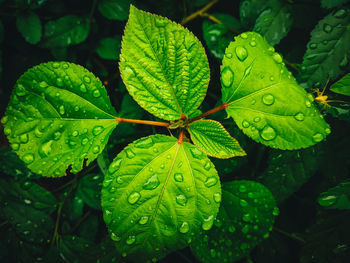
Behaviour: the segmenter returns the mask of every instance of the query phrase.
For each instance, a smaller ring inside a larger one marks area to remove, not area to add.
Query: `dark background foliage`
[[[221,121],[247,152],[248,156],[224,160],[213,160],[223,181],[247,179],[261,182],[270,189],[279,205],[280,212],[271,235],[253,250],[242,262],[304,262],[350,262],[350,192],[349,181],[350,155],[350,111],[348,103],[333,104],[331,109],[321,111],[333,130],[325,141],[309,149],[294,151],[274,150],[254,142],[242,134],[232,121],[225,120],[225,112],[216,113],[212,118]],[[98,159],[78,174],[56,179],[43,178],[30,172],[11,150],[1,128],[0,141],[0,262],[123,262],[108,235],[102,216],[100,205],[100,191],[105,171],[110,161],[129,143],[139,137],[157,133],[169,133],[163,128],[122,123],[114,132],[106,149]],[[17,79],[29,68],[42,62],[63,60],[83,65],[100,78],[107,88],[113,105],[123,117],[154,120],[155,118],[141,109],[129,96],[120,78],[118,61],[121,39],[131,3],[144,10],[164,16],[180,23],[185,17],[203,8],[209,0],[34,0],[0,0],[0,116],[3,116],[13,87]],[[207,96],[200,109],[205,111],[220,103],[220,65],[225,47],[238,34],[245,31],[254,30],[262,34],[284,56],[286,64],[305,89],[322,88],[330,76],[330,85],[350,71],[350,17],[341,18],[341,28],[329,28],[325,25],[341,14],[336,12],[350,7],[346,0],[272,0],[268,1],[252,0],[237,1],[220,0],[204,13],[187,22],[185,26],[197,36],[206,48],[211,71],[211,79]],[[198,262],[188,248],[171,254],[160,262]],[[350,100],[326,89],[326,93],[332,99]],[[313,74],[311,68],[321,68],[317,74]],[[306,57],[313,56],[321,59],[312,60]],[[326,57],[320,57],[321,52],[326,53]],[[313,41],[319,41],[315,49]],[[337,188],[331,188],[343,183]]]

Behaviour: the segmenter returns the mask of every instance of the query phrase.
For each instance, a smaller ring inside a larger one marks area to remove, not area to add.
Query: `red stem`
[[[201,115],[198,116],[189,120],[189,123],[191,123],[195,121],[203,118],[207,116],[217,112],[221,110],[226,109],[228,108],[228,104],[226,103],[223,104],[213,109],[201,114]]]
[[[143,120],[128,119],[122,118],[117,117],[115,120],[119,123],[122,122],[129,123],[133,123],[149,125],[153,125],[157,126],[168,127],[170,125],[169,123],[153,121]]]
[[[179,137],[177,143],[179,144],[183,144],[183,141],[184,131],[182,128],[180,131]]]

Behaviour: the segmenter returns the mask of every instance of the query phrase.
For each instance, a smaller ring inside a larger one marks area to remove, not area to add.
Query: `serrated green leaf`
[[[348,2],[350,0],[321,0],[321,6],[326,9],[330,9],[335,7],[340,6],[343,4]]]
[[[237,140],[233,138],[219,122],[212,120],[199,120],[194,122],[193,122],[188,126],[188,130],[190,134],[192,140],[195,145],[202,151],[208,155],[213,157],[220,158],[230,158],[236,156],[243,156],[247,154],[244,151],[240,146]]]
[[[41,38],[42,34],[42,28],[41,23],[39,18],[36,13],[30,12],[29,13],[17,16],[16,21],[16,25],[18,30],[26,41],[32,44],[35,44],[39,42]]]
[[[299,190],[301,186],[305,184],[315,173],[323,159],[325,144],[319,144],[317,145],[306,149],[294,151],[285,151],[274,149],[270,150],[268,160],[268,166],[259,178],[259,181],[271,191],[275,198],[277,203],[281,203],[295,192]]]
[[[271,147],[283,149],[296,149],[308,147],[322,141],[330,132],[329,127],[313,102],[313,97],[298,85],[294,78],[284,65],[282,57],[257,33],[247,32],[235,38],[235,42],[231,42],[226,51],[221,68],[221,77],[223,100],[228,104],[227,113],[232,117],[243,132],[256,141]]]
[[[350,209],[350,181],[345,181],[334,187],[329,189],[325,192],[322,193],[318,199],[318,204],[328,209]]]
[[[193,237],[200,229],[210,230],[218,210],[221,197],[220,180],[212,163],[202,152],[192,145],[186,142],[182,144],[178,143],[176,138],[162,135],[154,135],[137,140],[128,146],[117,156],[109,167],[109,171],[103,183],[102,196],[102,205],[105,221],[111,234],[111,238],[116,241],[117,250],[121,253],[130,257],[156,260],[177,249],[183,248],[191,241]]]
[[[78,44],[84,41],[87,37],[90,29],[90,25],[87,17],[81,17],[73,15],[68,15],[58,19],[54,21],[50,21],[45,24],[45,33],[41,43],[41,46],[48,48],[60,48]]]
[[[115,118],[116,113],[110,102],[106,91],[100,80],[91,73],[79,65],[65,62],[51,62],[41,64],[28,70],[16,83],[10,102],[3,119],[4,131],[10,142],[12,148],[33,172],[49,177],[65,175],[69,166],[74,174],[81,170],[85,159],[87,159],[87,165],[92,162],[103,149],[107,142],[109,135],[116,126]]]
[[[332,81],[340,75],[345,73],[349,69],[350,51],[350,9],[340,9],[334,11],[321,20],[318,23],[311,33],[311,37],[307,46],[307,50],[304,55],[299,76],[303,86],[310,88],[314,86],[319,88],[326,83],[328,76]]]
[[[275,204],[275,200],[269,190],[257,182],[241,180],[243,181],[234,181],[222,184],[222,203],[216,220],[212,229],[199,238],[195,239],[191,246],[191,250],[200,261],[204,263],[211,263],[234,262],[248,255],[251,250],[264,239],[268,237],[274,223],[274,216],[278,215],[279,211]]]
[[[181,26],[162,17],[145,12],[131,6],[129,19],[124,32],[120,62],[119,66],[122,78],[129,92],[138,103],[145,109],[156,116],[163,119],[170,120],[176,120],[181,118],[181,114],[188,116],[195,111],[204,98],[207,88],[209,80],[209,68],[207,58],[203,47],[196,37],[186,29]]]
[[[348,73],[342,78],[338,81],[332,85],[331,84],[330,90],[333,92],[344,95],[349,96],[350,96],[350,73]]]
[[[253,26],[256,19],[259,15],[266,7],[267,6],[269,1],[263,0],[246,0],[241,2],[240,7],[240,19],[242,24],[247,27]]]
[[[88,174],[83,177],[79,182],[79,183],[76,195],[78,198],[82,199],[84,203],[91,207],[95,209],[101,209],[100,203],[101,201],[101,191],[103,178],[102,174]]]
[[[120,57],[119,56],[121,45],[121,37],[118,36],[113,38],[112,37],[104,38],[100,40],[96,49],[97,54],[102,58],[105,59],[116,60]]]
[[[290,11],[290,7],[286,5],[282,5],[279,1],[274,1],[274,4],[269,8],[263,11],[256,20],[255,25],[253,30],[261,34],[267,41],[271,45],[275,45],[279,43],[281,39],[285,37],[289,31],[291,27],[292,23],[292,19]]]
[[[127,19],[128,17],[130,5],[133,2],[130,0],[101,0],[103,1],[99,2],[98,8],[102,15],[108,19],[113,20],[118,20],[122,21]]]

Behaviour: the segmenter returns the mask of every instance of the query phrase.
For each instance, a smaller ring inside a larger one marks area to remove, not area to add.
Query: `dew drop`
[[[275,216],[278,216],[279,215],[279,211],[278,207],[274,207],[272,214]]]
[[[183,195],[179,195],[177,196],[176,197],[176,203],[177,203],[182,206],[185,206],[187,202],[187,198]]]
[[[114,233],[111,233],[111,239],[118,242],[119,241],[122,239]]]
[[[209,161],[205,163],[207,164],[204,165],[204,169],[208,171],[209,171],[211,167],[211,163]]]
[[[131,148],[127,148],[129,149],[126,149],[126,154],[127,158],[131,159],[135,157],[136,156],[134,152],[133,152]]]
[[[256,42],[255,41],[251,41],[249,44],[251,45],[249,46],[255,47],[256,46]]]
[[[337,201],[337,198],[338,197],[330,195],[332,196],[324,196],[319,198],[318,201],[321,206],[323,206],[328,207],[332,205]]]
[[[95,155],[96,154],[100,152],[100,147],[97,145],[93,147],[92,151]]]
[[[236,230],[236,228],[232,225],[230,226],[229,226],[228,230],[230,233],[234,233]]]
[[[151,176],[146,182],[143,186],[143,189],[147,190],[151,190],[155,189],[159,186],[160,182],[158,178],[157,174],[155,174]]]
[[[45,81],[41,81],[39,85],[41,88],[46,88],[48,85]]]
[[[325,132],[327,135],[331,133],[331,132],[330,128],[327,128],[326,127]]]
[[[167,21],[166,20],[161,18],[157,18],[156,20],[155,18],[155,25],[158,27],[165,27],[167,23]]]
[[[305,104],[307,108],[310,108],[311,106],[311,102],[308,100],[306,100]]]
[[[4,126],[8,121],[8,116],[4,116],[1,120],[1,122]]]
[[[297,113],[294,117],[295,119],[299,121],[303,121],[305,117],[306,116],[302,113],[301,112]]]
[[[208,187],[208,188],[213,186],[216,185],[217,181],[217,178],[212,176],[213,177],[207,177],[206,181],[204,183],[205,186]]]
[[[29,140],[28,134],[21,134],[19,137],[20,142],[24,144],[28,142]]]
[[[254,119],[254,123],[255,121],[256,123],[260,121],[262,119],[259,117],[255,117]]]
[[[149,217],[147,216],[142,216],[139,221],[138,223],[141,225],[145,225],[148,221]]]
[[[250,214],[244,214],[242,218],[243,221],[246,222],[250,222],[251,221],[251,217]]]
[[[313,141],[317,143],[323,140],[324,138],[322,134],[321,133],[317,133],[313,135]]]
[[[177,182],[183,182],[183,175],[180,173],[175,173],[174,176],[174,180]]]
[[[239,186],[239,190],[242,194],[243,193],[247,191],[247,187],[245,185],[241,185]]]
[[[202,155],[202,152],[198,149],[194,147],[189,149],[191,150],[190,151],[193,157],[197,159],[201,159]]]
[[[51,140],[47,142],[42,144],[39,148],[38,152],[41,157],[44,158],[48,156],[51,152],[52,150],[51,146],[53,142],[53,140]]]
[[[64,83],[63,85],[63,80],[61,78],[57,78],[56,83],[58,87],[63,87]]]
[[[339,65],[339,67],[343,69],[347,67],[349,63],[349,59],[348,59],[347,55],[344,55],[344,56],[340,62]]]
[[[55,68],[56,69],[60,67],[60,64],[58,62],[54,62],[52,65],[54,69]]]
[[[216,203],[220,203],[221,201],[221,194],[219,193],[214,193],[213,196],[213,198]]]
[[[248,202],[246,200],[242,199],[240,199],[240,204],[242,207],[246,207],[248,204]]]
[[[323,31],[327,33],[330,33],[333,29],[334,28],[330,25],[326,23],[324,23],[323,27]]]
[[[269,106],[273,104],[275,100],[274,96],[271,94],[265,94],[264,96],[263,94],[262,101],[264,104]]]
[[[242,125],[244,128],[248,128],[250,125],[248,121],[244,120],[242,123]]]
[[[133,235],[129,236],[128,237],[126,240],[126,244],[129,245],[133,245],[131,244],[135,243],[136,239],[137,238]]]
[[[179,232],[184,234],[188,232],[189,230],[189,224],[187,222],[183,222],[180,226],[179,228]]]
[[[86,76],[84,76],[83,79],[86,83],[90,83],[91,81],[90,77]]]
[[[242,39],[247,39],[248,36],[247,33],[243,33],[240,35]]]
[[[235,50],[236,55],[238,59],[242,62],[247,58],[248,54],[247,50],[243,47],[241,46],[237,46]]]
[[[97,98],[101,96],[100,91],[96,89],[97,90],[92,91],[94,92],[92,93],[95,98]]]
[[[128,197],[128,201],[130,204],[134,204],[139,200],[141,196],[140,193],[139,193],[135,191],[133,191]]]
[[[103,126],[95,126],[92,130],[93,135],[96,136],[103,132],[104,129]]]
[[[222,70],[221,75],[221,81],[223,86],[226,87],[226,88],[231,86],[233,82],[234,78],[234,74],[232,70],[228,67],[226,67]]]
[[[79,135],[79,133],[76,129],[74,132],[73,130],[72,136],[75,137]]]
[[[81,84],[80,87],[80,91],[84,93],[88,92],[87,91],[85,84]]]
[[[226,56],[229,60],[230,59],[233,57],[232,53],[226,52],[225,54],[225,58]]]
[[[316,49],[317,48],[317,44],[316,43],[312,43],[309,45],[310,49]]]
[[[28,153],[24,155],[23,154],[22,160],[23,160],[26,165],[27,163],[27,165],[32,163],[34,160],[34,155],[29,153]]]
[[[272,57],[273,58],[275,62],[279,64],[283,62],[283,60],[280,54],[276,53],[274,53]]]
[[[214,221],[214,217],[215,216],[211,215],[206,219],[205,218],[202,224],[202,229],[206,231],[211,229],[213,225]]]
[[[146,137],[141,139],[140,139],[135,142],[135,147],[138,148],[148,148],[154,145],[154,143],[151,137]]]
[[[277,134],[276,133],[276,132],[271,126],[267,125],[260,131],[260,134],[261,138],[267,141],[269,141],[275,139]]]
[[[62,115],[66,114],[65,113],[65,109],[63,105],[62,104],[59,108],[59,113]]]
[[[342,9],[341,9],[337,11],[336,11],[334,15],[336,18],[344,18],[346,14],[346,10]]]
[[[12,143],[14,144],[11,144],[12,149],[15,151],[19,150],[20,146],[20,145],[16,143]]]
[[[115,173],[118,169],[119,171],[120,165],[121,167],[122,159],[120,158],[116,159],[110,164],[110,165],[108,169],[108,172],[111,174]]]

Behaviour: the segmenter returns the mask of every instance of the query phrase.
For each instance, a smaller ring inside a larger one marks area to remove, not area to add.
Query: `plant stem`
[[[183,144],[184,131],[182,128],[180,131],[179,137],[177,143],[179,144]]]
[[[226,103],[223,104],[213,109],[201,114],[201,115],[198,116],[189,120],[189,123],[191,123],[195,121],[203,118],[207,116],[217,112],[224,109],[228,108],[228,104]]]
[[[169,127],[170,124],[168,123],[155,121],[141,120],[129,119],[121,118],[117,117],[115,120],[117,121],[115,122],[121,123],[119,122],[132,123],[143,124],[148,125],[152,125],[165,127]]]
[[[274,230],[277,230],[275,231],[286,236],[301,243],[305,244],[307,242],[304,239],[294,233],[289,233],[285,231],[278,228],[274,227]]]
[[[69,234],[72,234],[81,224],[91,213],[91,210],[88,210],[80,219],[72,228],[69,232]]]
[[[94,13],[96,8],[97,0],[93,0],[92,8],[91,8],[89,16],[89,24],[91,24],[93,16]]]
[[[181,22],[181,25],[185,25],[185,24],[199,16],[203,16],[204,13],[208,10],[215,4],[220,0],[213,0],[201,9],[184,18]]]

